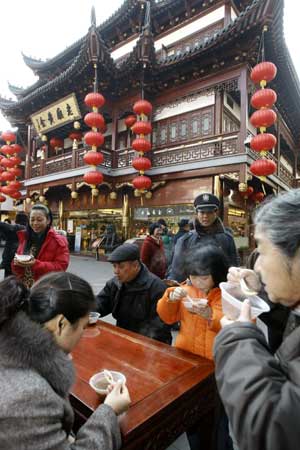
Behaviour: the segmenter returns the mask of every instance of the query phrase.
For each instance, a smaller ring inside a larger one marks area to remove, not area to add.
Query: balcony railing
[[[151,159],[153,168],[174,166],[180,164],[186,164],[196,162],[201,162],[207,160],[212,160],[217,157],[227,157],[243,153],[238,144],[238,137],[236,133],[229,133],[223,135],[215,136],[193,144],[177,146],[157,150],[154,148],[152,152],[146,155]],[[32,178],[66,171],[82,167],[86,165],[83,158],[85,153],[85,149],[81,148],[64,155],[58,155],[45,160],[32,164],[29,177]],[[104,156],[104,160],[101,166],[114,169],[122,169],[132,167],[132,160],[139,154],[130,148],[120,150],[115,151],[101,150]],[[279,173],[280,179],[289,186],[293,186],[295,183],[293,175],[284,165],[280,164]],[[258,159],[261,155],[247,148],[247,154],[254,159]],[[272,159],[277,165],[277,159],[272,153],[268,152],[266,158]],[[300,187],[300,182],[298,179],[298,184]]]

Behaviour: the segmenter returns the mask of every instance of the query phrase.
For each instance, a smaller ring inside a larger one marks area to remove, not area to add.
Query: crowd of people
[[[13,250],[2,259],[6,277],[0,284],[0,382],[2,387],[0,417],[0,448],[15,449],[120,449],[121,437],[117,416],[130,407],[130,395],[124,382],[111,385],[105,400],[70,441],[74,413],[67,399],[74,377],[74,370],[69,354],[80,338],[87,324],[90,311],[99,311],[101,318],[112,313],[117,326],[172,345],[171,327],[175,323],[181,323],[174,346],[180,349],[215,361],[217,414],[212,429],[212,443],[202,442],[199,423],[186,431],[191,450],[255,450],[297,449],[299,437],[296,418],[300,407],[299,383],[300,297],[300,190],[292,190],[264,202],[255,215],[257,248],[251,259],[255,264],[251,269],[241,267],[231,231],[224,226],[218,215],[220,204],[216,196],[209,193],[199,194],[194,200],[195,214],[192,228],[188,219],[181,221],[169,254],[165,251],[170,242],[167,226],[163,221],[151,224],[141,250],[134,244],[125,243],[115,248],[108,257],[115,274],[95,297],[87,281],[68,272],[69,254],[66,238],[56,233],[52,226],[52,212],[44,205],[33,205],[27,223],[0,224],[0,229],[14,244]],[[251,318],[251,298],[243,302],[240,316],[234,321],[223,314],[220,284],[226,280],[239,286],[241,278],[271,306],[270,313],[265,313],[255,323]],[[261,331],[261,322],[267,329],[267,333]]]

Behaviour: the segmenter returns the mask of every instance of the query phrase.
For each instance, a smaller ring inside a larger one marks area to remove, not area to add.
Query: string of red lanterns
[[[260,133],[255,136],[251,139],[250,146],[253,151],[259,152],[262,158],[257,160],[250,165],[250,170],[253,175],[260,177],[264,177],[273,174],[276,170],[276,165],[274,161],[266,158],[267,152],[273,149],[277,143],[276,137],[270,133],[266,133],[266,129],[274,124],[277,119],[276,113],[271,109],[277,99],[276,92],[271,89],[265,89],[266,84],[271,81],[276,77],[277,69],[273,63],[264,61],[258,64],[252,69],[250,77],[253,82],[260,85],[261,89],[254,93],[251,99],[251,106],[259,111],[254,112],[250,118],[251,124],[256,128],[258,128]]]
[[[8,196],[15,200],[19,199],[21,196],[20,187],[21,189],[21,183],[16,179],[22,175],[22,170],[18,166],[22,161],[18,154],[23,150],[21,146],[15,143],[16,139],[16,135],[12,131],[7,131],[2,133],[0,137],[6,143],[0,149],[1,152],[4,156],[1,155],[1,159],[0,163],[1,167],[0,172],[0,181],[7,183],[0,188],[1,193],[0,196],[0,202],[4,202],[6,198],[3,194]]]
[[[144,156],[144,153],[151,151],[151,144],[150,140],[146,139],[146,136],[151,134],[152,130],[152,126],[149,120],[148,120],[152,112],[152,104],[146,100],[142,99],[134,103],[133,110],[137,116],[137,120],[133,121],[134,116],[127,116],[127,123],[133,124],[131,130],[138,136],[133,140],[132,145],[133,149],[139,153],[139,156],[133,159],[132,164],[135,169],[139,171],[139,176],[135,177],[132,182],[138,196],[142,194],[151,187],[152,183],[150,177],[144,175],[145,171],[150,169],[152,165],[150,159]]]
[[[87,184],[91,185],[92,191],[92,199],[97,196],[99,192],[96,186],[102,183],[103,179],[102,173],[96,170],[96,167],[103,162],[104,158],[103,154],[97,151],[97,148],[102,146],[104,142],[104,137],[101,132],[106,126],[103,115],[98,112],[98,108],[101,108],[105,102],[105,98],[99,93],[93,92],[86,95],[84,101],[86,105],[92,108],[92,112],[86,114],[83,121],[90,127],[92,128],[92,131],[87,132],[84,137],[86,145],[91,146],[91,150],[84,155],[84,160],[86,164],[91,165],[93,169],[85,174],[83,178]]]

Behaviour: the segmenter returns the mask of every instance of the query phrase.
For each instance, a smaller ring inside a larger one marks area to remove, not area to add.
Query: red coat
[[[61,271],[66,271],[69,264],[69,252],[67,239],[64,236],[57,234],[51,227],[48,232],[45,240],[35,260],[35,264],[31,267],[33,275],[35,281],[44,275],[50,272]],[[17,233],[19,241],[19,245],[16,253],[23,255],[27,240],[27,232],[24,230]],[[12,261],[12,272],[19,278],[23,278],[25,268],[16,265]]]
[[[167,268],[166,263],[166,259],[163,244],[161,240],[159,242],[150,236],[147,236],[143,243],[141,250],[141,258],[142,262],[146,265],[149,271],[153,273],[162,279],[165,277],[166,270]]]

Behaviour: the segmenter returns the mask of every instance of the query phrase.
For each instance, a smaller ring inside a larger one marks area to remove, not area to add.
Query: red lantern
[[[1,176],[1,180],[4,181],[12,181],[15,177],[13,173],[11,172],[5,171],[3,172],[2,172]]]
[[[82,133],[80,132],[75,132],[77,131],[70,133],[69,135],[69,139],[73,140],[72,141],[76,140],[80,142],[82,139]]]
[[[263,109],[261,110],[255,111],[250,118],[250,121],[252,125],[256,128],[261,128],[266,129],[266,128],[271,126],[275,123],[277,119],[277,115],[273,110],[269,109]]]
[[[12,181],[9,183],[9,187],[17,191],[18,190],[21,188],[21,184],[20,182],[15,180],[16,181]]]
[[[148,189],[151,187],[152,182],[150,178],[146,176],[142,175],[135,178],[134,178],[132,182],[135,189],[141,190]]]
[[[147,152],[151,150],[151,142],[143,138],[137,138],[133,140],[132,145],[133,149],[139,152]]]
[[[152,131],[152,126],[150,122],[144,121],[137,121],[132,127],[132,131],[136,134],[147,135],[151,133]]]
[[[138,157],[133,159],[132,164],[135,169],[139,171],[145,171],[150,169],[152,164],[151,165],[151,161],[148,158],[144,157]]]
[[[152,104],[146,100],[139,100],[134,104],[133,108],[134,112],[138,115],[143,115],[150,116],[152,111]]]
[[[50,147],[55,149],[56,150],[60,148],[64,148],[64,143],[63,139],[61,139],[57,137],[54,137],[50,139]]]
[[[261,191],[254,193],[251,198],[255,203],[259,203],[263,200],[265,196],[264,196],[263,192],[259,192]]]
[[[266,159],[259,159],[257,160],[251,164],[250,169],[251,173],[256,176],[267,176],[273,174],[276,170],[276,164],[272,160]]]
[[[12,147],[14,151],[14,154],[17,154],[23,151],[23,147],[22,147],[18,144],[13,144]]]
[[[253,194],[254,190],[252,186],[248,186],[246,191],[244,191],[240,192],[240,194],[243,198],[247,199]]]
[[[270,150],[276,146],[277,141],[276,137],[272,134],[268,133],[263,133],[265,134],[259,134],[251,139],[250,145],[251,149],[258,152]]]
[[[22,169],[16,167],[12,167],[14,168],[9,169],[9,173],[13,174],[13,177],[21,177],[22,175]]]
[[[13,164],[14,166],[19,165],[22,161],[22,159],[16,156],[12,156],[10,159],[10,160]]]
[[[105,99],[101,94],[92,92],[94,93],[91,93],[87,94],[84,100],[85,104],[90,107],[93,108],[101,108],[105,103]]]
[[[5,201],[6,201],[6,197],[1,194],[0,195],[0,201],[1,203]]]
[[[13,146],[7,145],[3,145],[1,148],[1,152],[6,155],[11,155],[15,154],[15,151]]]
[[[5,194],[10,196],[11,194],[15,192],[15,189],[10,187],[8,184],[7,186],[3,186],[1,189],[1,191]]]
[[[87,123],[85,124],[92,128],[97,128],[101,129],[104,127],[105,123],[104,116],[103,118],[102,114],[96,112],[92,112],[87,114],[86,114],[84,118],[84,122]]]
[[[260,84],[261,86],[265,86],[267,82],[271,81],[275,78],[277,73],[277,69],[275,65],[271,62],[262,62],[258,64],[252,69],[250,77],[252,81],[256,84]]]
[[[8,131],[1,133],[1,139],[7,143],[15,142],[16,138],[16,136],[13,132],[9,131]]]
[[[12,162],[10,157],[10,159],[8,158],[3,158],[1,161],[1,165],[6,168],[11,168],[15,166],[15,164],[13,160]]]
[[[21,195],[22,194],[18,191],[14,191],[16,192],[12,192],[11,194],[8,195],[12,198],[15,199],[20,199]]]
[[[103,179],[103,175],[100,172],[96,171],[90,171],[85,174],[83,178],[86,183],[92,185],[96,185],[102,183]]]
[[[102,153],[97,152],[93,151],[88,151],[84,156],[84,160],[86,164],[96,166],[102,163],[104,159],[104,157]]]
[[[256,92],[253,95],[251,99],[251,104],[253,108],[257,109],[266,108],[270,108],[276,103],[277,99],[277,95],[275,91],[271,89],[261,89]]]
[[[99,132],[90,131],[86,133],[84,137],[85,143],[90,146],[92,146],[99,147],[103,145],[104,141],[104,136]]]
[[[124,123],[125,121],[125,124],[127,128],[131,128],[135,123],[137,119],[136,118],[134,115],[130,115],[126,117]]]

